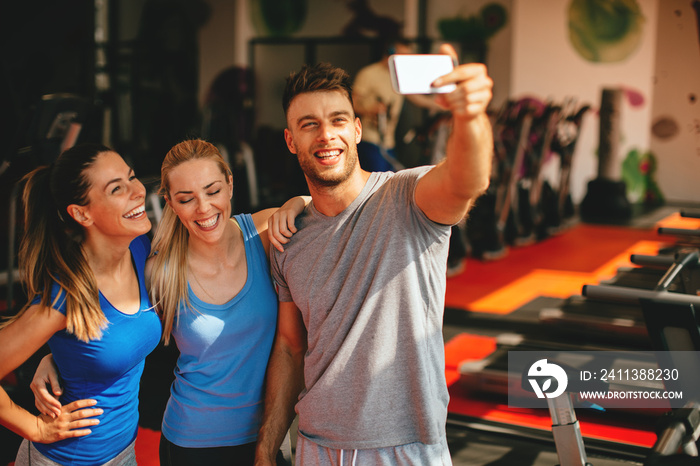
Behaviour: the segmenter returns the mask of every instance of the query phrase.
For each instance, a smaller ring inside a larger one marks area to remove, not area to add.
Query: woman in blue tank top
[[[15,465],[22,466],[29,464],[94,465],[135,465],[134,443],[138,426],[138,388],[146,357],[157,345],[161,331],[161,324],[148,298],[144,274],[145,261],[150,251],[148,239],[144,236],[152,227],[144,209],[145,189],[122,158],[109,148],[94,144],[83,144],[66,150],[49,166],[38,168],[26,176],[23,197],[26,231],[21,244],[19,261],[30,302],[0,329],[0,379],[16,368],[47,342],[63,377],[63,391],[60,411],[54,416],[35,416],[12,402],[0,387],[0,423],[24,438]]]

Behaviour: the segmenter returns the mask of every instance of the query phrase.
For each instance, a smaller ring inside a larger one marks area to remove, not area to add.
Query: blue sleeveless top
[[[89,466],[100,465],[112,459],[125,449],[136,438],[138,427],[138,401],[139,385],[146,357],[158,344],[162,331],[160,320],[150,303],[145,283],[144,272],[145,261],[150,251],[150,243],[145,235],[132,240],[130,247],[133,265],[137,273],[141,298],[139,310],[134,315],[125,314],[113,307],[100,292],[99,299],[101,308],[109,323],[100,339],[85,343],[64,330],[53,334],[48,343],[62,379],[63,394],[59,400],[65,405],[76,400],[89,398],[97,400],[96,408],[104,409],[104,413],[98,417],[100,424],[90,427],[92,432],[86,436],[64,440],[50,444],[34,444],[43,455],[56,462],[68,466]],[[65,299],[64,295],[55,308],[62,313],[66,314]],[[52,301],[60,292],[60,287],[54,283],[52,290]],[[31,304],[37,304],[41,298],[35,297]]]
[[[179,309],[179,319],[173,327],[173,336],[180,352],[171,389],[171,396],[167,404],[162,425],[162,433],[172,443],[182,447],[201,448],[240,445],[255,441],[261,422],[263,407],[263,383],[275,333],[277,314],[277,297],[272,284],[266,253],[250,214],[234,216],[243,234],[247,266],[247,280],[241,291],[227,303],[220,305],[206,303],[197,297],[188,286],[188,296],[193,309],[187,309],[183,303]]]

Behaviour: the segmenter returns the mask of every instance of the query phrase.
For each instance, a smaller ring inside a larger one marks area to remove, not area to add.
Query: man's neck
[[[357,197],[364,187],[371,173],[364,171],[359,171],[357,175],[353,176],[345,182],[335,186],[321,186],[313,184],[309,182],[309,190],[316,210],[326,216],[333,217],[339,214],[347,208]]]

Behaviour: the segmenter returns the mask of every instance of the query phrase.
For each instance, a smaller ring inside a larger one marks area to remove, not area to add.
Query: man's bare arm
[[[296,305],[291,302],[279,302],[277,333],[268,365],[266,378],[265,401],[263,420],[258,436],[256,451],[256,465],[274,465],[276,455],[295,416],[294,407],[300,393],[304,387],[303,370],[303,359],[307,348],[306,331],[300,312]]]
[[[454,224],[464,217],[476,198],[489,187],[493,149],[493,138],[492,129],[486,111],[492,96],[492,83],[483,64],[467,64],[456,67],[454,71],[440,78],[434,83],[437,87],[453,82],[458,86],[452,93],[437,95],[436,100],[442,107],[451,111],[453,119],[452,131],[448,141],[446,158],[429,172],[420,180],[416,189],[415,199],[419,207],[432,221],[445,224]],[[450,45],[443,45],[440,52],[454,55],[454,51]]]

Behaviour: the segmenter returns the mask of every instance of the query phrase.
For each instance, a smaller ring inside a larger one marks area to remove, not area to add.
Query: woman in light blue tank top
[[[201,140],[189,140],[174,146],[165,157],[161,171],[161,192],[167,203],[155,236],[153,250],[157,252],[148,263],[151,276],[151,294],[162,316],[165,343],[173,336],[180,352],[170,395],[163,419],[160,452],[161,465],[181,466],[199,464],[235,465],[253,465],[255,445],[262,418],[264,377],[275,332],[277,315],[277,298],[269,273],[267,228],[268,218],[278,209],[269,209],[250,215],[240,215],[230,218],[233,184],[231,171],[214,145]],[[305,207],[304,199],[289,201],[297,206],[296,213]]]

